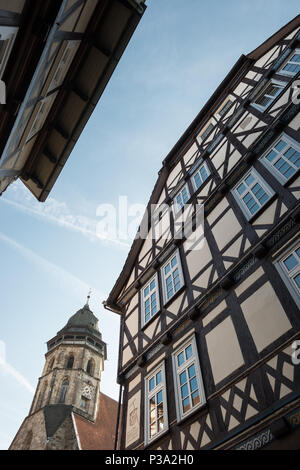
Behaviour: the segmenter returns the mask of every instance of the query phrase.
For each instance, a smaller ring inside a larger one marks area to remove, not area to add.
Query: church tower
[[[65,326],[47,344],[46,360],[28,416],[23,423],[10,447],[11,450],[18,449],[48,449],[53,450],[93,448],[98,449],[106,449],[113,448],[116,423],[117,403],[113,400],[100,392],[101,375],[104,369],[104,362],[107,358],[106,345],[98,328],[98,320],[90,309],[88,302],[71,317]]]

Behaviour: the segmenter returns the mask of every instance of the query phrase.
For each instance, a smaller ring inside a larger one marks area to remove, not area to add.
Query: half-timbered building
[[[39,201],[45,201],[97,104],[145,10],[144,0],[0,0],[0,196],[11,183],[19,178]]]
[[[119,314],[121,321],[118,377],[123,404],[120,438],[121,448],[130,449],[293,449],[300,449],[300,355],[296,352],[300,337],[300,242],[299,233],[300,211],[298,199],[300,192],[300,101],[297,95],[300,76],[300,14],[251,53],[241,57],[164,160],[141,226],[149,231],[147,237],[136,237],[123,269],[105,304],[107,308]],[[180,227],[184,218],[190,229],[182,234]],[[152,205],[158,206],[153,215]]]

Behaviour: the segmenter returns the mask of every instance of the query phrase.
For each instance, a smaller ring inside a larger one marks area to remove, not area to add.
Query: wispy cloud
[[[66,229],[79,233],[88,238],[91,242],[99,241],[104,244],[113,244],[127,250],[131,245],[116,238],[100,236],[97,232],[97,224],[100,220],[80,214],[74,214],[65,202],[58,201],[50,196],[45,203],[38,202],[23,185],[19,180],[10,187],[10,197],[2,197],[0,201],[5,203],[27,214]]]
[[[6,361],[5,349],[5,345],[3,341],[0,341],[0,368],[4,373],[9,375],[13,377],[16,381],[29,391],[32,394],[34,394],[34,389],[27,379],[18,371],[11,365]]]
[[[105,294],[94,287],[88,284],[64,269],[30,250],[11,238],[0,232],[0,240],[6,243],[19,252],[24,257],[41,268],[53,277],[58,282],[61,287],[69,289],[74,295],[80,299],[85,296],[89,289],[92,288],[93,294],[99,299],[105,300]]]

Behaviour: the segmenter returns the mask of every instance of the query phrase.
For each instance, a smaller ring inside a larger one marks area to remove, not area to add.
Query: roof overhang
[[[75,28],[71,31],[64,31],[61,25],[65,22],[66,10],[70,2],[64,0],[58,14],[47,36],[44,49],[24,99],[19,109],[13,126],[0,160],[0,192],[3,192],[10,183],[19,177],[39,201],[45,201],[91,115],[141,18],[146,8],[143,0],[98,0],[74,2],[73,16],[77,5],[78,15],[77,24],[86,21],[86,27],[77,32]],[[63,83],[53,89],[53,81],[69,44],[73,47],[70,53],[72,60],[65,72]]]

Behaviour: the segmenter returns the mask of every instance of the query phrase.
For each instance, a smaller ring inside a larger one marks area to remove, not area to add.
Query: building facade
[[[123,269],[105,304],[107,308],[121,315],[121,323],[118,377],[124,404],[119,445],[124,449],[300,449],[300,368],[297,350],[300,338],[300,242],[299,233],[300,211],[299,203],[300,185],[300,101],[297,93],[300,77],[300,15],[249,54],[241,57],[165,159],[149,202],[141,228],[147,227],[147,238],[136,237]],[[182,234],[183,221],[189,229]]]
[[[70,318],[66,326],[61,330],[47,344],[47,349],[45,365],[39,381],[29,414],[22,424],[10,447],[10,450],[85,450],[114,449],[118,405],[116,401],[100,392],[101,375],[104,369],[104,362],[106,358],[106,345],[102,340],[102,336],[98,328],[98,321],[87,304]]]
[[[0,0],[0,196],[18,177],[39,201],[45,201],[104,91],[145,10],[144,0]]]

